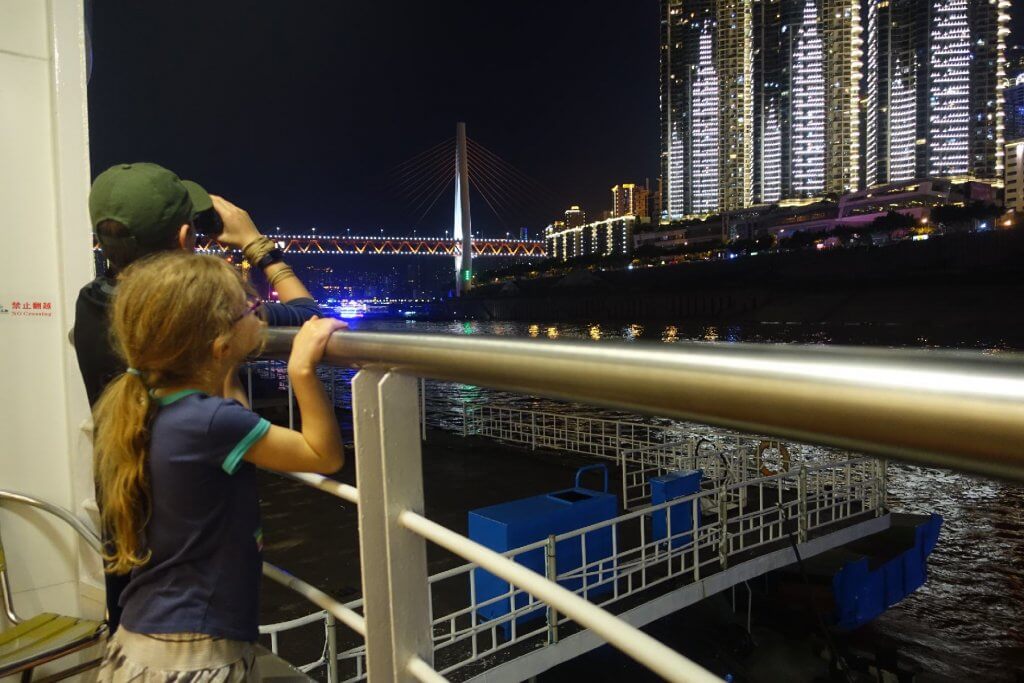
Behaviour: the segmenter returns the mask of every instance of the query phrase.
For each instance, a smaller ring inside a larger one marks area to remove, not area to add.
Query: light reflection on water
[[[890,471],[889,502],[893,510],[919,513],[938,512],[945,520],[939,543],[931,557],[929,581],[924,587],[853,636],[857,640],[875,644],[891,643],[932,677],[927,680],[1013,680],[1024,662],[1024,486],[985,480],[945,470],[893,464]],[[791,323],[751,327],[680,324],[646,328],[638,324],[619,326],[591,324],[481,322],[463,323],[363,320],[353,324],[353,328],[380,331],[431,332],[601,341],[615,339],[641,343],[708,341],[863,345],[917,348],[973,348],[996,352],[1011,349],[999,338],[972,338],[958,332],[943,340],[888,326],[831,328]],[[445,392],[454,404],[487,396],[546,409],[579,412],[581,407],[481,390],[453,383]],[[585,412],[622,419],[629,416],[593,407]],[[694,426],[697,431],[724,432],[712,427]]]

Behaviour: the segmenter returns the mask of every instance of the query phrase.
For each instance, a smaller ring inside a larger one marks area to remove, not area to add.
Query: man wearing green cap
[[[226,245],[240,249],[251,266],[262,270],[282,303],[263,303],[264,319],[271,325],[296,326],[321,312],[304,285],[283,261],[281,251],[272,240],[261,235],[247,213],[221,197],[210,195],[195,182],[181,180],[171,171],[151,162],[115,165],[95,178],[89,197],[91,223],[107,265],[107,271],[81,289],[76,305],[75,324],[72,334],[79,366],[86,387],[90,406],[94,406],[109,381],[126,370],[111,346],[108,311],[119,273],[137,259],[162,251],[195,248],[197,228]],[[112,632],[117,629],[121,611],[117,601],[129,577],[107,574],[108,624]]]
[[[304,285],[283,261],[281,252],[272,240],[261,235],[248,214],[221,197],[209,194],[195,182],[179,179],[172,171],[152,163],[118,164],[101,173],[94,181],[89,199],[90,216],[94,232],[108,266],[106,272],[81,289],[77,302],[73,338],[90,405],[94,405],[109,380],[125,370],[109,344],[108,307],[116,284],[117,274],[137,259],[161,251],[179,249],[191,250],[195,247],[197,223],[216,224],[219,234],[210,234],[222,243],[242,250],[250,265],[262,270],[279,296],[281,303],[266,303],[262,306],[265,319],[271,326],[297,326],[320,311]]]

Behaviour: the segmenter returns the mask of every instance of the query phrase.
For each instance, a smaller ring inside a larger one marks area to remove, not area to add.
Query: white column
[[[79,512],[82,501],[92,497],[91,450],[86,431],[89,411],[75,356],[68,340],[78,290],[93,277],[90,229],[87,208],[89,173],[83,6],[81,0],[4,0],[0,26],[0,196],[0,232],[3,246],[0,267],[0,368],[4,389],[0,396],[0,487],[22,491]],[[79,541],[65,526],[33,511],[0,507],[0,520],[18,613],[27,617],[44,610],[92,616],[102,615],[102,594],[96,587],[82,600]]]
[[[471,287],[472,267],[472,236],[470,206],[468,165],[465,122],[457,123],[456,150],[455,210],[454,214],[453,237],[461,243],[461,256],[456,258],[456,294],[460,295]]]
[[[375,682],[410,682],[416,679],[407,671],[409,660],[415,656],[429,664],[433,662],[433,650],[425,540],[398,523],[398,516],[407,509],[423,515],[423,493],[420,431],[417,420],[417,378],[365,369],[358,372],[352,383],[357,482],[360,493],[359,516],[360,553],[366,626],[368,676]]]

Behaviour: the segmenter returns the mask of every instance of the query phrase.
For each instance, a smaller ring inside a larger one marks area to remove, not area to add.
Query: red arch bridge
[[[448,238],[380,236],[376,237],[343,236],[281,235],[267,235],[274,239],[286,254],[335,255],[412,255],[453,257],[461,254],[461,241]],[[546,258],[545,242],[528,240],[476,238],[472,240],[473,257],[529,257]],[[212,253],[238,251],[207,238],[201,238],[197,244],[197,250]]]
[[[286,254],[337,255],[413,255],[454,257],[461,254],[461,241],[448,238],[410,237],[370,237],[290,235],[270,235]],[[547,254],[544,242],[535,240],[493,239],[480,238],[472,241],[473,257],[522,257],[545,258]],[[224,245],[211,238],[200,237],[197,242],[196,251],[216,254],[241,253],[238,249]],[[94,250],[99,250],[99,245],[94,242]]]

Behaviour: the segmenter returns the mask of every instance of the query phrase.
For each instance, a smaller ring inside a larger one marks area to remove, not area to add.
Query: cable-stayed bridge
[[[282,234],[269,234],[286,254],[335,255],[410,255],[454,257],[462,254],[462,241],[450,238],[371,236],[347,236]],[[545,242],[536,240],[473,238],[471,244],[473,257],[546,257]],[[197,243],[197,250],[207,253],[239,252],[210,238],[201,238]]]
[[[470,190],[476,191],[502,227],[511,232],[514,218],[544,221],[544,208],[538,204],[552,204],[557,201],[545,187],[479,143],[466,136],[465,123],[458,123],[455,136],[420,153],[395,167],[391,191],[399,203],[408,207],[413,218],[407,230],[414,232],[442,197],[454,187],[454,212],[449,237],[392,236],[383,234],[372,236],[268,233],[285,253],[330,256],[431,256],[453,258],[455,267],[457,293],[464,291],[472,284],[472,259],[480,257],[546,257],[546,244],[540,240],[477,237],[473,235],[470,211]],[[195,248],[202,253],[227,254],[240,251],[211,238],[200,236]]]

